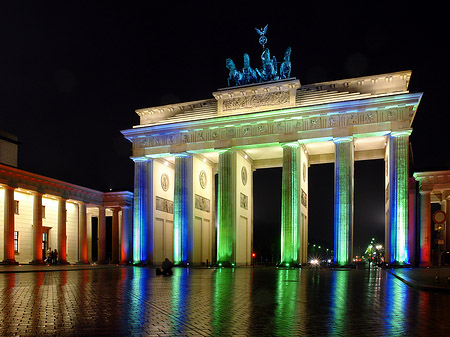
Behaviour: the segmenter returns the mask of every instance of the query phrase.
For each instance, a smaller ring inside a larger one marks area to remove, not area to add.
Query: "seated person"
[[[162,267],[162,274],[165,276],[171,276],[173,273],[172,269],[173,267],[173,263],[167,258],[166,257],[162,264],[161,269]]]

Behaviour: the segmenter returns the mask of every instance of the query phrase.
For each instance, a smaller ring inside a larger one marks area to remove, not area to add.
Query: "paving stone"
[[[137,267],[44,272],[10,273],[0,274],[0,336],[24,335],[99,336],[284,336],[292,335],[341,336],[356,335],[363,336],[446,335],[450,330],[450,294],[425,291],[409,287],[385,270],[326,270],[253,268],[219,269],[176,269],[172,277],[155,276],[155,269]]]

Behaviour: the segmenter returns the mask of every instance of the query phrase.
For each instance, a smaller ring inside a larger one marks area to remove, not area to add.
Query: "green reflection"
[[[275,298],[277,304],[275,309],[274,316],[275,323],[274,324],[274,331],[276,336],[287,336],[291,334],[293,330],[293,326],[295,326],[298,320],[297,303],[299,279],[298,269],[288,270],[283,270],[281,269],[277,271],[276,293]]]
[[[352,317],[348,317],[347,313],[348,301],[348,283],[349,275],[350,271],[342,270],[334,270],[333,273],[332,285],[331,302],[331,314],[333,318],[333,322],[330,326],[332,334],[335,335],[346,335],[346,325],[350,319],[354,319]]]
[[[231,336],[232,320],[236,309],[233,305],[234,289],[234,269],[217,269],[214,275],[213,312],[212,323],[213,335],[218,336]]]

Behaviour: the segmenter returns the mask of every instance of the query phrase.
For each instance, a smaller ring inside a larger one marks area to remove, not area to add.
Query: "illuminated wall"
[[[334,208],[334,263],[341,265],[345,265],[351,263],[352,259],[353,233],[353,194],[354,150],[352,137],[334,138],[335,148],[335,169]]]
[[[388,219],[387,224],[387,243],[389,247],[387,254],[387,262],[392,263],[405,264],[409,264],[408,235],[408,160],[409,139],[410,131],[392,132],[389,138],[389,197]]]

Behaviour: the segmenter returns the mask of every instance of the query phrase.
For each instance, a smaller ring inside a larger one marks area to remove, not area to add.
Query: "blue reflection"
[[[404,332],[406,328],[405,311],[408,306],[408,291],[407,286],[393,276],[388,274],[387,277],[385,287],[386,287],[385,320],[385,324],[386,332],[390,335],[398,335]]]

